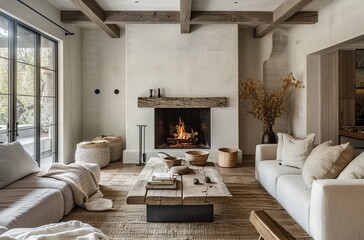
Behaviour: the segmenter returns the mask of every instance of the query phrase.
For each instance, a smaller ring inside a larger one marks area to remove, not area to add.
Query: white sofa
[[[362,220],[364,216],[364,179],[329,179],[315,180],[311,188],[306,185],[301,173],[301,169],[281,165],[279,161],[276,160],[277,144],[265,144],[256,146],[256,177],[261,184],[286,210],[300,226],[316,240],[345,240],[364,239],[364,221]]]
[[[37,173],[33,173],[18,180],[0,189],[0,227],[5,227],[9,229],[16,228],[27,228],[36,227],[50,223],[58,222],[67,214],[72,210],[75,205],[72,191],[67,183],[51,178],[43,177],[39,177]],[[85,164],[95,175],[97,182],[100,182],[100,169],[99,165],[90,163]]]

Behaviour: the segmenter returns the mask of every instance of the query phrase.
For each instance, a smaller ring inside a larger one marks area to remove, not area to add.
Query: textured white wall
[[[137,108],[137,97],[149,96],[149,89],[162,88],[168,97],[213,97],[222,96],[228,98],[229,106],[225,108],[212,108],[211,114],[212,118],[212,145],[211,151],[212,155],[217,154],[217,149],[221,147],[238,148],[238,27],[233,25],[209,25],[199,27],[193,30],[191,34],[180,34],[180,25],[127,25],[126,32],[127,78],[127,96],[126,127],[127,149],[124,153],[124,162],[138,162],[137,154],[139,141],[137,124],[147,124],[146,133],[146,151],[153,152],[154,148],[154,108]]]
[[[351,0],[349,1],[334,1],[319,11],[319,22],[313,25],[300,25],[292,27],[289,32],[289,69],[296,74],[294,75],[299,79],[304,81],[305,85],[312,85],[317,86],[317,79],[314,74],[307,74],[307,59],[308,55],[334,47],[346,41],[364,36],[364,30],[363,26],[364,18],[364,5],[362,0]],[[314,108],[307,108],[307,102],[317,98],[320,88],[309,87],[304,89],[304,91],[297,91],[292,99],[290,111],[290,121],[292,124],[292,131],[294,135],[303,135],[315,128],[308,129],[308,126],[320,125],[319,118],[312,119],[312,115],[318,114]],[[311,110],[308,113],[307,109]]]
[[[239,31],[239,80],[243,81],[249,78],[254,78],[252,79],[263,81],[263,65],[266,60],[268,60],[272,52],[273,43],[272,39],[273,33],[268,34],[266,37],[257,39],[253,37],[254,35],[252,28],[241,28]],[[241,101],[239,103],[239,146],[243,154],[254,154],[256,145],[261,143],[263,132],[263,125],[261,122],[250,115],[246,115],[246,109]]]
[[[16,1],[0,0],[0,10],[14,17],[38,30],[59,40],[59,80],[59,115],[58,119],[59,123],[59,161],[68,163],[74,160],[74,154],[76,145],[81,139],[81,86],[80,59],[81,53],[80,40],[81,38],[79,28],[71,25],[65,25],[60,22],[60,12],[46,1],[38,1],[32,0],[25,2],[70,31],[75,32],[75,36],[65,36],[64,31],[54,25],[18,2]]]
[[[83,140],[89,140],[100,135],[121,135],[125,140],[125,89],[126,85],[125,80],[125,36],[122,34],[121,38],[111,38],[104,32],[97,28],[88,28],[82,30],[82,136]],[[99,89],[101,94],[95,94],[95,89]],[[115,89],[119,89],[119,94],[114,94]]]
[[[275,31],[273,34],[273,40],[272,51],[269,59],[264,62],[263,67],[263,84],[266,90],[271,93],[276,91],[280,89],[281,83],[281,78],[285,77],[289,73],[288,66],[288,37],[285,32],[281,31]],[[273,129],[275,133],[283,132],[284,133],[289,133],[289,126],[287,116],[289,112],[281,114],[283,115],[280,118],[276,119]]]

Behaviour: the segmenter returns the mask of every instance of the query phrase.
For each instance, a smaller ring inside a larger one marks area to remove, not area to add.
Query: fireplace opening
[[[205,149],[209,149],[211,145],[211,132],[210,128],[211,124],[211,112],[210,108],[155,108],[155,149],[186,149],[190,148]]]

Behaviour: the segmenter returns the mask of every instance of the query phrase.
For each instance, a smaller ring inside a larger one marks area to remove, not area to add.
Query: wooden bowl
[[[165,164],[165,166],[169,169],[174,166],[180,166],[181,164],[182,159],[180,157],[166,156],[168,157],[164,157],[163,160]]]
[[[186,151],[185,154],[187,160],[190,164],[195,165],[202,166],[206,164],[209,154],[209,152],[205,151],[192,150],[190,151]]]

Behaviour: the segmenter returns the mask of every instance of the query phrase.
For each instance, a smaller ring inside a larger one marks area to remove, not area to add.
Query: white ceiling
[[[284,0],[193,0],[192,10],[199,11],[272,11],[278,7]],[[103,10],[108,11],[158,11],[179,11],[180,0],[96,0]],[[77,10],[71,0],[47,0],[60,10]],[[334,0],[314,0],[302,10],[311,11],[317,11]]]

